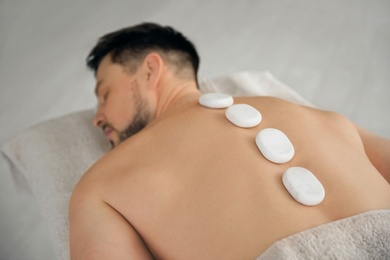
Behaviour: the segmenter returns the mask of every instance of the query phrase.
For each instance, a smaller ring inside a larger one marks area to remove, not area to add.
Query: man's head
[[[179,76],[192,76],[196,81],[199,64],[199,57],[193,44],[188,40],[179,32],[168,26],[165,27],[154,23],[143,23],[138,25],[121,29],[105,35],[99,39],[97,44],[90,53],[87,58],[87,65],[96,73],[101,62],[106,55],[110,54],[113,62],[121,65],[128,70],[129,73],[134,73],[140,63],[150,52],[158,52],[166,62],[170,65]]]
[[[197,82],[197,73],[199,65],[199,58],[196,50],[192,43],[181,34],[170,27],[165,27],[150,23],[144,23],[135,26],[122,29],[108,34],[100,38],[97,44],[87,57],[87,64],[95,73],[97,84],[95,89],[98,100],[98,109],[94,121],[95,125],[102,128],[106,136],[114,146],[142,129],[153,119],[156,108],[156,91],[150,91],[155,88],[161,76],[163,64],[175,78]]]

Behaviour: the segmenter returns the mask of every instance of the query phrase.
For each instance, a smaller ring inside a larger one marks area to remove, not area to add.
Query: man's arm
[[[390,185],[390,140],[384,138],[370,132],[358,126],[356,126],[361,138],[367,155],[371,162],[387,181]]]
[[[70,231],[70,239],[71,259],[152,259],[152,257],[143,241],[138,234],[122,215],[106,203],[100,200],[93,193],[87,192],[89,189],[84,189],[78,185],[72,196],[69,209]]]

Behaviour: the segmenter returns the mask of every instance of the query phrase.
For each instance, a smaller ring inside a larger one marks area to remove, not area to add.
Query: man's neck
[[[189,80],[185,81],[172,79],[168,81],[162,81],[161,84],[165,84],[159,88],[157,104],[155,118],[157,118],[166,111],[172,107],[180,101],[193,97],[199,97],[200,93],[194,80]]]

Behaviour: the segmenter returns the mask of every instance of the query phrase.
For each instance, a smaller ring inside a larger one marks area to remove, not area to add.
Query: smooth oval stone
[[[203,106],[210,108],[216,108],[214,109],[225,108],[231,106],[234,102],[232,96],[226,94],[220,93],[206,93],[208,94],[203,94],[199,99],[199,103]]]
[[[248,128],[256,126],[261,123],[262,117],[262,116],[260,112],[256,109],[249,105],[245,104],[237,104],[231,106],[227,109],[225,114],[228,120],[235,125],[239,127]]]
[[[314,206],[320,204],[324,200],[325,196],[325,190],[323,186],[319,180],[308,170],[304,168],[300,167],[291,167],[284,172],[282,180],[285,187],[292,197],[298,202],[304,205],[310,206]]]
[[[285,163],[289,161],[293,158],[295,152],[292,144],[286,135],[281,131],[277,129],[273,128],[267,128],[260,131],[256,136],[256,143],[259,149],[265,158],[272,162],[277,163]]]

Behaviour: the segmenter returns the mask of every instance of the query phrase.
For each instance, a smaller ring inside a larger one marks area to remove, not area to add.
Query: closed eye
[[[100,91],[98,94],[97,99],[98,97],[98,102],[100,103],[104,103],[107,99],[108,95],[108,92],[106,91]]]

